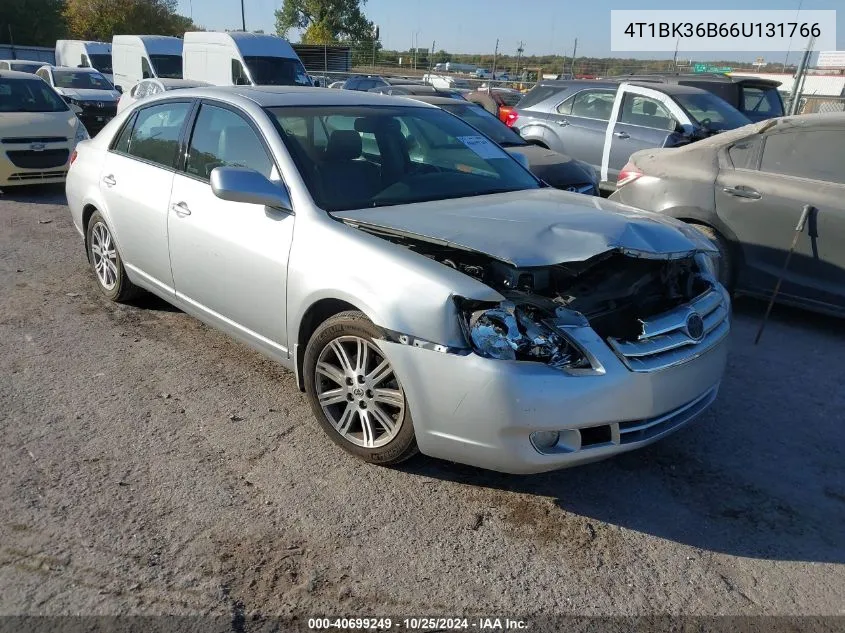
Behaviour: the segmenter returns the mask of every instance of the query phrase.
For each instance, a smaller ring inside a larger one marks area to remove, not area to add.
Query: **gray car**
[[[238,86],[190,89],[142,100],[117,116],[94,140],[77,146],[67,179],[68,203],[101,292],[112,300],[125,301],[144,288],[266,354],[294,372],[320,425],[334,442],[370,463],[393,464],[420,452],[436,457],[513,473],[541,472],[595,460],[652,443],[696,417],[715,399],[725,367],[730,318],[729,297],[716,278],[713,244],[683,223],[545,186],[506,152],[463,121],[435,107],[383,95],[307,88]],[[420,148],[412,157],[408,149],[411,134]]]
[[[612,190],[620,170],[632,153],[646,148],[679,146],[711,135],[748,124],[749,120],[725,101],[709,92],[688,86],[651,83],[630,83],[575,80],[540,82],[520,101],[508,119],[508,124],[517,129],[526,140],[587,162],[600,174],[602,188]]]
[[[532,173],[545,182],[556,188],[589,195],[598,195],[599,191],[597,175],[590,165],[554,151],[530,144],[480,105],[467,101],[441,97],[414,95],[412,99],[435,105],[459,117],[483,133],[511,154],[520,154],[525,158]]]
[[[634,154],[620,175],[619,187],[610,199],[691,222],[714,239],[721,251],[721,279],[741,293],[769,298],[782,269],[805,205],[810,205],[810,216],[786,270],[778,298],[781,302],[845,316],[845,134],[845,113],[780,118],[748,126],[680,149],[650,150]]]

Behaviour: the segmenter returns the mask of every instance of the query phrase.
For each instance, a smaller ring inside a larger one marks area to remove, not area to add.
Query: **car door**
[[[613,127],[607,170],[607,180],[615,182],[620,171],[634,152],[644,149],[659,147],[663,147],[670,135],[674,134],[680,123],[662,102],[650,96],[624,91],[621,96],[618,117]]]
[[[210,172],[217,166],[238,166],[254,169],[284,187],[277,167],[257,128],[244,113],[216,103],[202,102],[194,122],[184,166],[174,177],[168,219],[169,248],[176,296],[199,316],[277,356],[287,357],[286,322],[286,288],[287,264],[294,227],[294,214],[253,204],[224,201],[215,196],[209,183]]]
[[[596,171],[600,169],[606,129],[612,112],[616,89],[587,89],[573,94],[551,111],[548,120],[551,128],[556,132],[550,142],[550,148],[592,165]]]
[[[124,265],[147,285],[165,294],[173,293],[173,285],[167,239],[167,217],[176,158],[183,129],[193,104],[190,100],[160,102],[140,109],[129,118],[111,146],[101,169],[100,189],[108,211],[108,219],[119,246]]]
[[[845,144],[845,128],[794,129],[768,134],[756,141],[756,154],[738,142],[727,150],[726,165],[720,171],[716,184],[716,203],[718,216],[735,234],[741,246],[745,265],[739,280],[739,287],[769,294],[781,272],[804,206],[811,205],[811,213],[786,272],[781,290],[782,296],[845,308],[845,164],[841,159],[841,149]]]
[[[652,88],[629,84],[623,84],[616,95],[609,123],[606,129],[601,164],[601,181],[606,182],[616,182],[619,172],[634,151],[654,147],[672,147],[687,141],[687,136],[693,132],[694,126],[688,114],[668,95]]]

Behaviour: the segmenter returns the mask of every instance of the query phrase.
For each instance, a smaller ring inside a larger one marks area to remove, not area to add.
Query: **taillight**
[[[509,127],[512,127],[517,121],[519,116],[517,112],[511,107],[507,106],[500,106],[498,112],[499,119],[503,122]]]
[[[629,183],[634,181],[643,175],[643,172],[632,162],[628,162],[619,173],[616,185],[619,188]]]
[[[71,165],[73,164],[78,155],[78,151],[74,149],[71,154],[70,156],[69,163]]]

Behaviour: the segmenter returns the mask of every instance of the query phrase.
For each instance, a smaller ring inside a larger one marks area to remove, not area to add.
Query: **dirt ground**
[[[652,447],[601,463],[540,476],[508,476],[421,457],[396,469],[368,466],[346,455],[321,433],[291,375],[263,357],[149,296],[131,307],[111,304],[99,294],[59,187],[0,196],[0,359],[0,615],[220,615],[238,632],[264,617],[415,615],[485,615],[539,619],[548,615],[845,615],[845,327],[841,321],[777,307],[760,346],[752,344],[762,304],[737,301],[729,367],[717,404],[695,423]]]

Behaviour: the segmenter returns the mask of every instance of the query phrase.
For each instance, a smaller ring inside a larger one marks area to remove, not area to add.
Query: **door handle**
[[[749,188],[738,186],[740,187],[724,187],[723,191],[728,194],[737,197],[752,199],[759,199],[763,196],[757,191]]]
[[[625,139],[631,138],[630,137],[630,136],[627,132],[623,131],[619,132],[614,132],[613,135],[618,138]]]
[[[557,125],[564,127],[569,125],[570,124],[568,120],[562,119],[563,120],[558,120],[556,121]]]
[[[109,174],[103,178],[103,183],[110,187],[116,185],[116,180],[113,175]]]
[[[187,204],[188,203],[182,202],[171,204],[171,208],[178,216],[182,217],[192,214]]]

